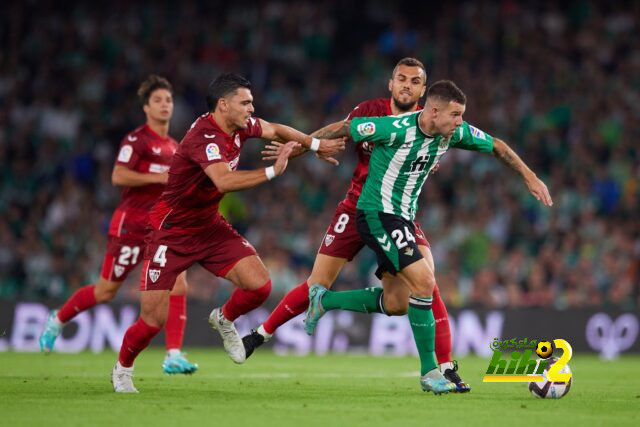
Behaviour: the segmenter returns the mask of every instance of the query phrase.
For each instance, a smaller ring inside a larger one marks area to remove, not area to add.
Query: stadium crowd
[[[438,283],[447,306],[526,307],[532,306],[575,307],[600,306],[634,308],[640,303],[640,158],[636,144],[640,137],[640,38],[640,4],[633,2],[521,2],[506,0],[498,2],[461,2],[432,5],[426,11],[410,2],[210,2],[200,1],[166,2],[151,9],[138,2],[87,3],[83,2],[9,2],[0,17],[0,234],[0,298],[62,298],[98,277],[110,215],[120,196],[109,180],[120,138],[145,120],[134,90],[150,72],[166,76],[174,85],[175,110],[170,132],[178,141],[196,116],[205,112],[204,90],[219,71],[240,71],[252,81],[257,115],[310,132],[345,115],[363,99],[385,96],[392,65],[401,57],[414,56],[426,63],[429,83],[444,78],[452,79],[467,93],[466,121],[507,141],[548,185],[555,205],[547,210],[530,197],[520,179],[489,155],[453,150],[424,187],[418,219],[432,245]],[[287,173],[270,184],[226,197],[222,211],[257,248],[271,274],[276,298],[306,278],[335,206],[344,197],[356,158],[348,147],[337,169],[308,155],[291,161]],[[365,248],[355,262],[348,265],[337,282],[338,289],[361,287],[374,283],[372,253]],[[222,300],[231,288],[195,269],[189,273],[191,298]],[[261,141],[242,154],[241,169],[259,166]],[[135,273],[128,289],[120,298],[137,298]]]

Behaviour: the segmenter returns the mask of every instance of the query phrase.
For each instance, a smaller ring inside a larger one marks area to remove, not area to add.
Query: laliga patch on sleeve
[[[473,137],[481,139],[486,139],[486,135],[485,134],[482,130],[478,129],[473,126],[469,125],[470,130]]]
[[[358,125],[357,128],[358,133],[362,136],[370,136],[374,134],[375,132],[375,124],[372,122],[365,122]]]
[[[122,146],[119,152],[117,160],[120,162],[126,163],[130,160],[133,153],[133,149],[131,145],[127,144]]]
[[[221,155],[220,154],[218,145],[214,143],[211,143],[206,146],[206,155],[208,160],[210,161],[214,160],[221,159]]]

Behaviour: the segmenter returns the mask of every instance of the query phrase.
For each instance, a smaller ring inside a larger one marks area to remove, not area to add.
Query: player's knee
[[[392,296],[387,297],[386,291],[383,297],[383,301],[385,313],[390,316],[398,316],[403,315],[407,313],[408,305],[408,300],[404,301],[400,301],[399,299]]]
[[[97,303],[104,303],[110,301],[114,299],[117,293],[119,287],[115,286],[102,286],[98,285],[95,289],[95,297]]]
[[[166,321],[166,309],[162,310],[160,306],[152,306],[144,307],[141,308],[141,312],[140,316],[144,322],[151,326],[161,328],[163,327]]]

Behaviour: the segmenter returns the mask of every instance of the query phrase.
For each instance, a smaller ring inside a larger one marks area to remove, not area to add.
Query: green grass
[[[375,426],[516,425],[640,425],[640,358],[628,356],[611,363],[603,363],[595,356],[574,355],[570,365],[574,373],[574,384],[569,394],[561,400],[535,399],[528,391],[525,384],[501,384],[480,382],[489,360],[469,357],[460,359],[461,374],[473,387],[472,393],[437,396],[421,392],[417,377],[418,361],[412,358],[376,358],[357,355],[316,357],[277,356],[267,351],[260,351],[244,365],[234,365],[222,351],[191,349],[188,358],[200,364],[200,370],[193,376],[166,376],[161,373],[160,366],[163,353],[159,348],[145,351],[138,360],[134,379],[140,395],[117,395],[112,391],[109,378],[116,354],[55,354],[46,357],[40,354],[0,353],[0,414],[3,425],[108,425],[113,426],[136,425],[190,427],[196,425],[231,426],[313,426],[360,425]]]

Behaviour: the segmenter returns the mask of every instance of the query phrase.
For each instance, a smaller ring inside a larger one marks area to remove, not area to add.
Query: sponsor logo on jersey
[[[161,155],[162,151],[162,148],[160,147],[152,147],[152,150],[153,154],[157,155]]]
[[[152,173],[163,173],[169,170],[169,166],[167,165],[157,164],[152,162],[149,166],[149,172]]]
[[[117,160],[120,162],[126,163],[130,160],[133,153],[133,149],[131,145],[126,144],[121,147]]]
[[[127,138],[129,141],[134,142],[138,139],[137,137],[130,135],[128,135]]]
[[[220,154],[218,145],[214,143],[211,143],[207,145],[205,150],[207,158],[209,161],[214,160],[221,159],[221,155]]]
[[[114,273],[116,277],[120,277],[124,273],[125,267],[119,265],[115,265],[117,266],[114,266]]]
[[[160,275],[161,271],[157,269],[149,269],[148,273],[149,277],[154,284],[158,279]]]
[[[327,234],[325,238],[325,245],[329,247],[334,240],[335,239],[335,235]]]
[[[365,122],[358,125],[357,128],[358,133],[362,136],[369,136],[374,134],[375,132],[375,124],[372,122]]]
[[[486,139],[486,135],[485,134],[482,130],[478,129],[473,126],[469,125],[469,128],[472,135],[473,136],[476,138],[482,139]]]

